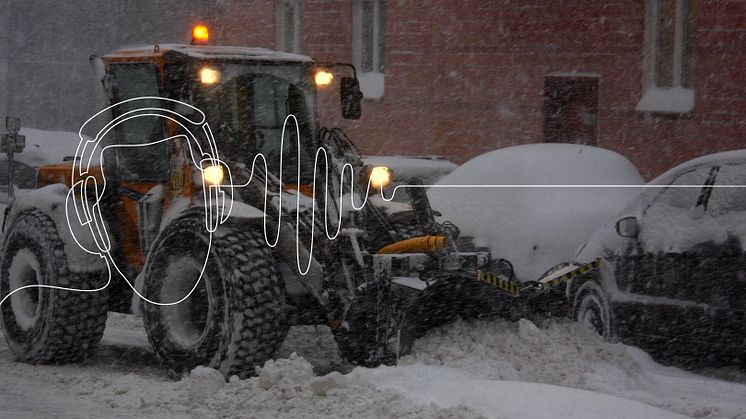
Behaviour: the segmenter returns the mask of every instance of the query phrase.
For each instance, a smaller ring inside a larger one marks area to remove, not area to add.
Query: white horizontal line
[[[638,188],[643,189],[666,188],[701,188],[705,187],[710,188],[746,188],[746,185],[663,185],[645,184],[641,185],[627,184],[450,184],[442,185],[398,185],[394,189],[403,188],[624,188],[631,189]]]

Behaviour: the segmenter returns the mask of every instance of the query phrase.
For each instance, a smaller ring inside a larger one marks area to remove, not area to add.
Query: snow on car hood
[[[457,165],[443,158],[435,157],[420,157],[416,156],[412,157],[402,156],[364,156],[362,159],[365,164],[369,166],[385,166],[391,169],[394,174],[394,183],[398,179],[407,179],[415,177],[420,177],[425,184],[434,183],[457,168]]]
[[[465,234],[475,236],[477,243],[489,246],[495,258],[506,258],[513,263],[519,280],[534,280],[552,266],[572,259],[579,246],[611,216],[615,214],[639,193],[640,189],[582,188],[499,188],[495,189],[465,188],[438,188],[429,190],[432,208],[443,213],[443,218],[454,222]],[[644,181],[632,163],[624,157],[612,151],[590,146],[566,144],[530,144],[501,149],[479,156],[466,163],[441,180],[440,185],[516,184],[521,185],[571,184],[593,185],[618,184],[641,185]]]

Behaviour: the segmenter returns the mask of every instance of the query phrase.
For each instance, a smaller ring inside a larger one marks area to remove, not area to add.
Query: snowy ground
[[[403,359],[399,367],[351,368],[340,359],[327,327],[295,327],[277,355],[282,358],[267,364],[255,379],[223,381],[213,370],[199,369],[180,381],[170,380],[161,372],[148,346],[138,317],[110,314],[105,340],[94,357],[82,365],[32,366],[14,362],[4,342],[0,346],[0,416],[11,418],[91,418],[114,417],[130,418],[337,417],[452,417],[535,418],[539,417],[674,418],[678,414],[706,418],[746,418],[746,374],[720,370],[709,375],[722,378],[711,378],[656,364],[642,351],[625,345],[604,343],[571,323],[560,322],[540,328],[525,320],[513,324],[498,320],[458,322],[436,330],[416,343],[414,354]]]

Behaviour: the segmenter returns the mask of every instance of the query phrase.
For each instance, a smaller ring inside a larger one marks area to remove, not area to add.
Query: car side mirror
[[[361,101],[363,97],[363,93],[361,92],[358,79],[354,77],[342,77],[340,83],[340,87],[341,109],[343,118],[356,120],[361,118]]]
[[[616,230],[617,234],[623,237],[636,238],[639,234],[639,227],[637,217],[633,216],[630,216],[619,219],[616,223]]]

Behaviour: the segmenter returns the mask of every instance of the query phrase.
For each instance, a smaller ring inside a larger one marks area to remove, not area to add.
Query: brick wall
[[[542,141],[544,76],[553,73],[594,73],[600,76],[598,145],[620,152],[632,160],[648,178],[692,157],[728,149],[746,148],[746,16],[746,0],[699,0],[694,3],[697,27],[694,39],[695,62],[694,67],[695,108],[691,114],[679,116],[639,113],[633,109],[642,95],[642,61],[645,0],[523,0],[507,1],[389,0],[386,5],[385,97],[376,101],[365,100],[361,121],[346,121],[339,118],[337,91],[320,92],[322,121],[345,128],[364,152],[372,154],[438,154],[460,162],[490,150],[511,145]],[[351,61],[351,1],[307,0],[303,2],[303,27],[302,52],[323,61]],[[274,46],[273,2],[232,0],[218,2],[230,20],[226,21],[222,39],[242,45]]]

